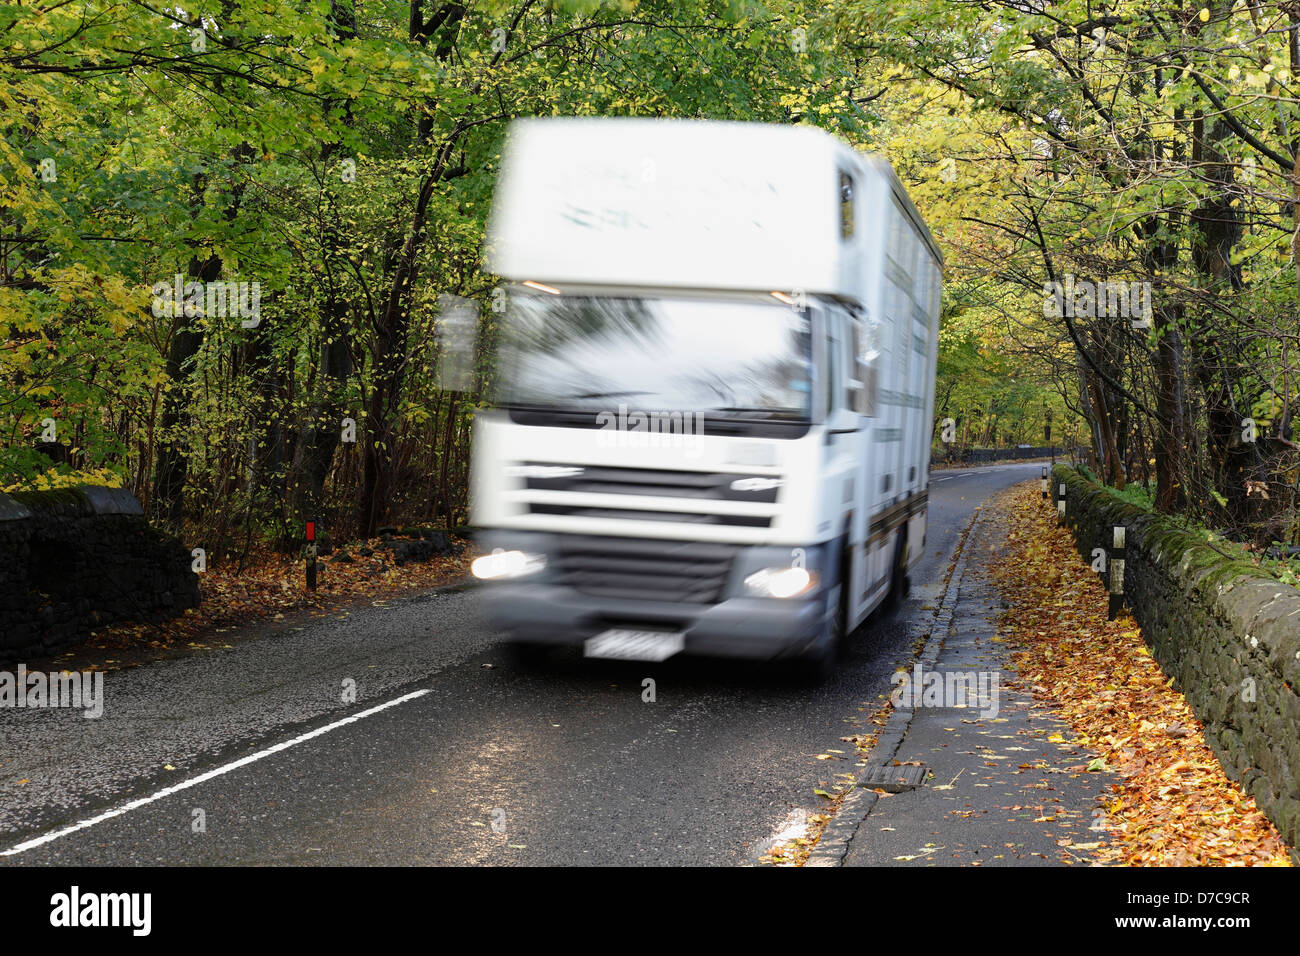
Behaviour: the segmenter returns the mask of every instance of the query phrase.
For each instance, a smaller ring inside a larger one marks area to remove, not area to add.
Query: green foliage
[[[308,513],[336,529],[363,529],[379,520],[465,521],[470,420],[495,375],[486,348],[475,357],[472,388],[450,390],[438,379],[440,319],[449,300],[475,304],[484,346],[494,338],[493,277],[482,273],[480,253],[506,126],[516,116],[640,115],[815,124],[891,159],[947,254],[936,417],[956,420],[960,444],[1040,443],[1050,415],[1053,444],[1091,441],[1100,474],[1166,482],[1156,499],[1258,541],[1295,539],[1299,467],[1290,429],[1296,417],[1294,220],[1292,10],[1276,3],[1194,9],[1168,3],[1060,1],[1053,4],[770,0],[552,0],[459,4],[420,0],[412,37],[411,3],[236,0],[206,12],[92,0],[83,4],[0,5],[0,485],[27,486],[91,472],[115,476],[167,520],[182,518],[218,550],[254,535],[287,536]],[[1147,331],[1086,313],[1069,322],[1044,310],[1044,282],[1063,276],[1150,282],[1158,321]],[[248,327],[236,316],[154,315],[151,288],[176,277],[260,284],[261,323]],[[1245,454],[1235,429],[1248,414],[1265,437]],[[356,443],[340,440],[344,418],[356,423]],[[1174,370],[1157,376],[1157,358],[1172,354]],[[36,447],[54,422],[56,444]]]
[[[505,128],[513,117],[539,115],[650,115],[817,123],[849,135],[865,129],[876,118],[857,101],[858,81],[838,52],[826,9],[806,2],[731,3],[573,0],[547,3],[419,4],[423,36],[410,36],[410,4],[236,1],[199,17],[176,9],[93,1],[78,5],[0,6],[0,360],[0,485],[25,488],[95,474],[130,486],[162,516],[179,488],[185,521],[215,554],[255,535],[289,536],[305,510],[339,530],[372,522],[366,495],[381,497],[381,520],[436,517],[452,524],[465,521],[469,423],[493,375],[487,354],[477,356],[473,390],[449,392],[438,379],[439,321],[446,295],[477,304],[486,343],[493,337],[492,277],[482,273],[479,255]],[[261,322],[251,328],[234,315],[155,315],[152,286],[198,277],[260,284]],[[52,421],[60,465],[36,448]],[[356,422],[356,444],[336,440],[345,417]],[[327,454],[322,473],[309,440]]]
[[[1114,496],[1133,505],[1146,510],[1152,510],[1154,506],[1154,500],[1153,489],[1139,483],[1129,483],[1122,489],[1108,489]],[[1097,480],[1095,475],[1089,474],[1091,480]]]

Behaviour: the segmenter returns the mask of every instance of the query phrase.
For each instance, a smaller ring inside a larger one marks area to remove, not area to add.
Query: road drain
[[[897,793],[912,790],[921,786],[928,772],[928,766],[923,764],[915,765],[867,765],[857,782],[858,787],[883,790],[892,793]]]

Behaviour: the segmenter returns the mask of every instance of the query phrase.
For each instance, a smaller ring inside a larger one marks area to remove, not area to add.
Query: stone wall
[[[1300,590],[1222,554],[1171,521],[1126,502],[1067,466],[1056,466],[1051,490],[1053,507],[1062,481],[1066,487],[1066,521],[1075,531],[1080,554],[1091,563],[1093,548],[1111,546],[1113,525],[1126,527],[1125,599],[1155,657],[1204,724],[1206,738],[1226,772],[1249,792],[1292,847],[1300,846]],[[1300,853],[1293,849],[1292,856],[1300,865]]]
[[[1070,458],[1071,449],[1058,446],[1015,446],[996,448],[965,448],[949,459],[947,449],[932,451],[932,464],[941,465],[949,462],[975,464],[997,461],[1009,461],[1021,459],[1046,458]],[[1087,454],[1087,448],[1073,448],[1075,457],[1080,458]]]
[[[974,463],[1031,458],[1062,457],[1067,453],[1058,446],[1015,446],[998,448],[972,448],[967,450],[964,460]]]
[[[44,656],[79,643],[96,627],[123,621],[158,622],[199,604],[199,591],[189,552],[178,540],[164,536],[145,522],[139,502],[127,491],[87,486],[53,491],[0,494],[0,662]]]

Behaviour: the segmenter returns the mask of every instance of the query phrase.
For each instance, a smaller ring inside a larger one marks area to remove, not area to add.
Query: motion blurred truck
[[[926,530],[927,479],[940,305],[941,253],[890,166],[812,127],[647,119],[538,119],[511,127],[489,228],[488,266],[509,283],[500,330],[497,402],[476,424],[472,477],[473,515],[485,553],[474,564],[489,619],[522,648],[568,643],[595,657],[660,660],[679,653],[790,661],[822,678],[834,669],[843,639],[879,605],[906,592],[908,568],[921,556]]]

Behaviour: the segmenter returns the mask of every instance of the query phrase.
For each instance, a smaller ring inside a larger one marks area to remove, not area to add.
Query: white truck
[[[843,639],[880,604],[905,592],[907,570],[923,552],[940,304],[941,253],[889,164],[814,128],[687,120],[625,119],[542,119],[517,122],[510,131],[489,228],[488,267],[510,283],[502,320],[497,406],[477,420],[472,473],[472,518],[486,552],[474,564],[489,618],[521,648],[574,643],[589,656],[657,660],[679,653],[797,661],[820,677],[833,671]]]

